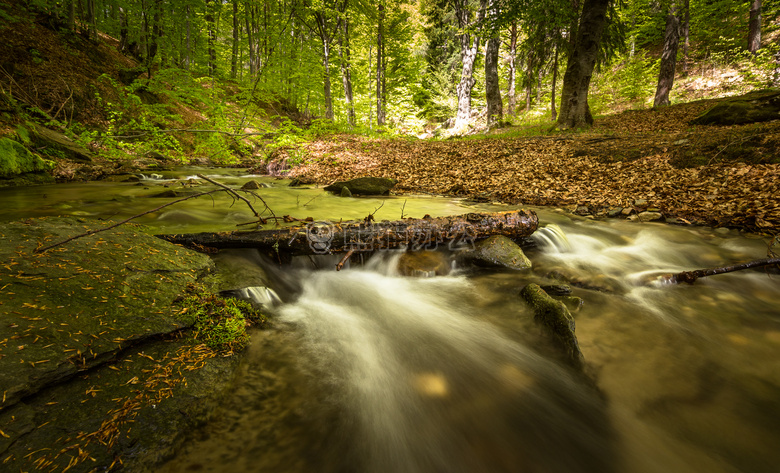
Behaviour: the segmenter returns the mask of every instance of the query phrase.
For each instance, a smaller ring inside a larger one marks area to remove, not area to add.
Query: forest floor
[[[399,181],[393,192],[453,195],[483,201],[496,201],[514,204],[563,207],[582,215],[605,216],[629,216],[645,210],[655,210],[670,222],[739,228],[757,232],[778,234],[780,225],[780,122],[734,126],[693,126],[688,122],[715,104],[713,100],[702,100],[658,110],[634,110],[599,118],[590,131],[582,133],[549,133],[539,136],[515,138],[503,136],[436,141],[410,140],[385,140],[346,135],[335,136],[310,144],[307,161],[292,170],[290,175],[321,184],[363,176],[393,177]]]

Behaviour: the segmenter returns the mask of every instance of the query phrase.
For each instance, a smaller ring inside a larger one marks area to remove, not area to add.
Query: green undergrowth
[[[180,307],[179,316],[186,322],[193,324],[192,335],[195,340],[202,343],[219,352],[226,353],[237,352],[245,348],[249,342],[248,327],[253,326],[263,326],[266,322],[266,316],[252,306],[251,302],[232,298],[223,298],[211,293],[205,292],[200,287],[190,286],[186,295],[177,303]]]

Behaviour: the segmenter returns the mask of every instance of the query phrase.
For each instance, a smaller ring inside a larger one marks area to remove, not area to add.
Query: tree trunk
[[[332,93],[330,75],[330,47],[329,40],[323,40],[323,84],[325,99],[325,117],[332,120],[334,118],[334,114],[332,100]]]
[[[248,51],[248,59],[250,75],[253,79],[257,71],[256,64],[257,49],[256,47],[253,23],[253,7],[247,3],[245,6],[245,28],[247,33]]]
[[[413,249],[434,249],[439,246],[451,246],[470,245],[475,241],[495,235],[502,235],[515,239],[520,239],[530,236],[538,227],[538,217],[533,211],[520,210],[507,212],[485,213],[474,213],[458,216],[415,219],[410,218],[391,222],[319,222],[273,230],[242,231],[207,233],[156,235],[173,243],[198,247],[223,248],[256,248],[290,253],[294,255],[341,253],[351,251],[363,252],[406,247]]]
[[[378,7],[377,51],[376,72],[376,104],[377,126],[384,126],[386,117],[385,112],[384,81],[384,56],[385,52],[384,35],[385,35],[384,26],[385,8],[381,3]]]
[[[216,53],[216,46],[217,36],[214,12],[214,4],[215,0],[206,0],[206,13],[204,18],[207,25],[207,32],[208,68],[208,73],[209,77],[213,77],[217,74]]]
[[[681,31],[683,52],[682,65],[682,76],[687,78],[688,72],[689,51],[690,41],[690,0],[684,0],[683,7],[684,11],[682,16]]]
[[[456,13],[462,33],[460,41],[461,45],[461,53],[462,65],[461,78],[457,88],[458,107],[455,125],[456,129],[461,128],[469,121],[471,113],[471,92],[476,82],[473,76],[474,70],[474,65],[478,51],[479,39],[475,34],[472,41],[471,34],[464,30],[472,26],[470,23],[470,13],[468,7],[468,2],[456,2]],[[477,24],[481,23],[484,18],[487,0],[481,0],[481,5],[479,10]]]
[[[232,10],[233,15],[232,20],[232,39],[231,62],[231,72],[230,76],[234,81],[237,77],[238,69],[239,33],[239,17],[238,0],[232,0]]]
[[[585,0],[574,43],[572,52],[569,57],[563,83],[560,112],[557,123],[560,128],[565,129],[588,127],[594,122],[587,101],[590,82],[598,54],[602,36],[606,23],[606,13],[610,0]]]
[[[677,12],[677,0],[671,3],[667,16],[663,52],[662,52],[658,82],[654,102],[654,107],[668,106],[670,103],[669,95],[673,86],[676,66],[676,59],[679,42],[679,36],[680,24]]]
[[[754,54],[761,48],[761,16],[762,0],[752,0],[750,7],[749,18],[748,45],[748,50]]]
[[[556,121],[557,117],[556,102],[556,87],[558,71],[558,57],[559,53],[558,44],[556,44],[554,52],[553,69],[553,74],[551,88],[551,117],[552,121]]]
[[[344,90],[347,109],[347,115],[349,126],[355,126],[355,114],[353,100],[353,96],[351,74],[349,34],[349,20],[345,17],[344,22],[343,35],[339,41],[340,47],[339,51],[341,62],[342,79]]]
[[[496,34],[487,41],[485,56],[485,82],[487,109],[487,123],[488,127],[500,121],[503,117],[503,105],[501,97],[498,72],[498,66],[499,52],[501,41],[497,31]],[[499,9],[498,0],[491,0],[490,4],[488,8],[491,19],[496,20],[499,14]]]
[[[518,37],[518,33],[517,22],[513,20],[510,30],[510,37],[508,65],[509,72],[508,83],[508,102],[507,111],[508,115],[513,116],[515,115],[516,102],[516,77],[517,73],[516,68],[517,43]]]
[[[120,30],[119,51],[124,54],[127,50],[129,45],[128,32],[129,32],[128,17],[125,7],[119,7]],[[71,5],[73,4],[71,1]]]
[[[76,31],[75,23],[76,11],[76,0],[69,0],[67,5],[68,11],[67,24],[69,29],[74,32]]]

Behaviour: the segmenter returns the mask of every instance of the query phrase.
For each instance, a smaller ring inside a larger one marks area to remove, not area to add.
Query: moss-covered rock
[[[533,309],[535,314],[534,319],[542,325],[553,341],[567,363],[578,371],[583,369],[583,356],[579,347],[575,332],[575,320],[563,302],[556,300],[550,296],[537,284],[529,284],[523,288],[520,294]]]
[[[768,89],[753,92],[740,96],[724,100],[698,117],[691,121],[691,124],[700,125],[734,125],[768,121],[780,118],[780,90],[774,89]]]
[[[348,187],[352,194],[363,195],[386,195],[399,182],[395,179],[378,177],[363,177],[345,181],[337,181],[325,187],[324,190],[340,194],[343,187]]]
[[[10,179],[15,178],[22,174],[47,172],[53,169],[55,165],[52,161],[46,160],[31,152],[22,144],[7,137],[4,137],[0,139],[0,179]]]
[[[470,258],[478,263],[491,266],[503,267],[516,270],[523,270],[532,268],[532,264],[519,245],[509,238],[502,235],[495,235],[475,243],[474,251],[470,254]]]

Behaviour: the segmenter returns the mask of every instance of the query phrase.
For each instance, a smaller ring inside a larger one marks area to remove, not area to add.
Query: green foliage
[[[222,298],[215,295],[201,292],[192,286],[189,294],[179,302],[181,308],[178,314],[188,323],[193,324],[193,338],[220,352],[235,352],[244,349],[249,341],[249,336],[246,331],[247,327],[254,324],[264,324],[267,318],[258,311],[248,301],[230,298]]]
[[[602,114],[610,110],[617,110],[629,108],[643,108],[649,104],[649,100],[653,97],[657,79],[659,60],[654,60],[643,53],[632,56],[623,56],[619,62],[611,68],[594,77],[589,98],[589,104],[594,115]]]
[[[8,138],[0,138],[0,178],[10,178],[23,173],[48,171],[54,168],[55,164],[32,153],[21,144]]]

